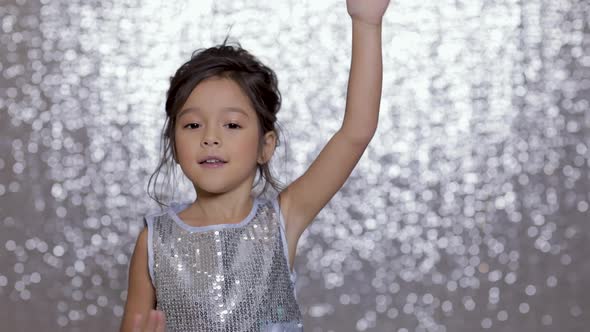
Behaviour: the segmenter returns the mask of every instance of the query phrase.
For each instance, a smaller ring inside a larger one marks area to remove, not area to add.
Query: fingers
[[[158,318],[158,322],[156,330],[156,332],[165,332],[165,316],[162,310],[157,312]]]
[[[134,316],[132,332],[165,332],[165,317],[163,311],[157,310],[151,310],[148,314],[146,318],[145,327],[141,314],[137,314]]]
[[[152,309],[148,315],[148,321],[146,326],[144,330],[146,332],[155,332],[156,330],[158,315],[156,311]]]
[[[141,332],[142,322],[142,315],[140,314],[135,314],[133,321],[133,325],[132,332]]]

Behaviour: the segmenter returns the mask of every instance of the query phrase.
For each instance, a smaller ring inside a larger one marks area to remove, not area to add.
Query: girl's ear
[[[262,139],[262,143],[261,152],[258,157],[257,162],[261,165],[266,164],[271,158],[274,152],[276,145],[277,137],[275,132],[272,130],[267,132]]]

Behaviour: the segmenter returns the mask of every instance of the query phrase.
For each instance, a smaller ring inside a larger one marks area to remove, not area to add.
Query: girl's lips
[[[200,160],[199,163],[203,163],[209,160],[214,161],[212,160],[220,161],[225,163],[226,161],[226,160],[218,156],[214,155],[208,155]]]
[[[219,168],[226,164],[225,162],[208,163],[204,162],[206,163],[201,163],[200,165],[205,168]]]

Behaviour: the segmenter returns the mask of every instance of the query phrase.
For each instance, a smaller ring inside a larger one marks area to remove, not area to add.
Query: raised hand
[[[381,24],[383,16],[389,4],[390,0],[346,0],[348,12],[352,19],[358,21],[370,24],[377,25]]]
[[[137,314],[134,318],[133,327],[133,332],[165,332],[165,317],[162,311],[151,310],[145,320],[143,319],[141,314]]]

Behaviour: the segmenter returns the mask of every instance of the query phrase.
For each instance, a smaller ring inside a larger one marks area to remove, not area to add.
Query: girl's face
[[[275,137],[273,132],[267,133],[261,153],[259,153],[260,131],[257,115],[249,99],[242,91],[238,84],[231,79],[212,77],[201,82],[193,90],[185,103],[176,117],[175,134],[177,159],[184,173],[194,185],[195,189],[214,194],[227,192],[239,187],[249,193],[256,175],[257,163],[267,161],[274,151]],[[202,163],[207,159],[221,159],[223,163]]]

